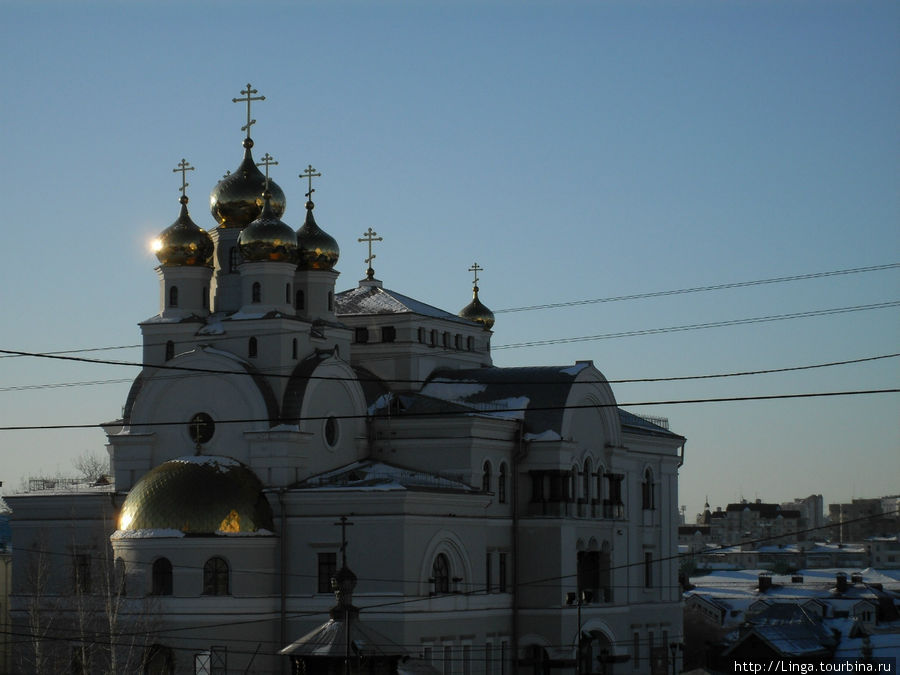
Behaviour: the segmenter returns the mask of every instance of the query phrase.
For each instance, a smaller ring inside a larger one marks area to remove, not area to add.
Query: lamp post
[[[576,606],[577,612],[577,650],[575,662],[575,671],[576,675],[581,675],[582,645],[582,629],[581,610],[582,604],[589,604],[592,600],[593,595],[591,591],[582,590],[578,592],[566,592],[566,604],[570,606]]]
[[[683,644],[674,642],[669,645],[671,654],[672,672],[673,675],[677,675],[677,657],[680,652],[683,652]]]

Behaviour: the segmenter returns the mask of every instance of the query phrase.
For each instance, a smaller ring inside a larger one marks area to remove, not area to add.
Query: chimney
[[[836,574],[836,589],[838,593],[845,593],[848,587],[847,578],[846,574],[841,572]]]
[[[772,578],[770,574],[766,573],[760,573],[758,577],[758,588],[759,592],[763,593],[770,589],[772,585]]]
[[[857,572],[858,573],[852,573],[851,578],[851,583],[855,584],[859,584],[863,583],[863,579],[862,574]]]

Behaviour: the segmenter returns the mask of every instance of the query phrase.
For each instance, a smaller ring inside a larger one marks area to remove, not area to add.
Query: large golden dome
[[[252,157],[251,150],[253,143],[252,139],[246,138],[243,143],[245,150],[243,159],[239,167],[232,173],[224,177],[211,192],[210,199],[211,213],[221,228],[243,228],[258,217],[262,210],[263,202],[261,195],[266,188],[266,177],[257,167]],[[271,195],[271,207],[277,217],[281,217],[285,209],[285,197],[281,188],[269,179],[268,189]]]
[[[291,227],[279,219],[272,208],[270,195],[267,191],[263,196],[264,203],[260,216],[244,228],[237,239],[241,255],[244,261],[251,262],[271,261],[280,262],[295,262],[297,249],[297,235]]]
[[[210,235],[191,220],[187,209],[188,197],[181,196],[181,211],[177,220],[160,234],[153,244],[154,253],[162,266],[211,266],[214,252],[214,245]]]
[[[297,256],[299,269],[306,270],[332,270],[339,259],[340,251],[337,241],[317,225],[313,215],[314,203],[308,200],[306,204],[307,213],[305,223],[297,232],[298,252]]]
[[[458,316],[462,318],[482,324],[485,330],[490,330],[496,321],[493,312],[489,309],[479,300],[478,293],[479,289],[477,285],[473,287],[473,300],[459,312]]]
[[[122,506],[117,529],[124,531],[149,530],[179,530],[186,534],[255,533],[261,530],[274,531],[271,507],[262,491],[262,483],[250,469],[236,460],[219,456],[188,456],[165,462],[144,475],[131,490]]]

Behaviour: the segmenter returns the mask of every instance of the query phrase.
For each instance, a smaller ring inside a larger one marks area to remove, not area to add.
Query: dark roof
[[[487,414],[504,415],[504,406],[512,409],[523,408],[526,432],[538,434],[549,430],[560,433],[565,405],[572,384],[581,368],[570,366],[552,366],[468,369],[461,370],[441,369],[434,371],[422,389],[423,394],[469,406]],[[471,385],[466,392],[466,385]]]

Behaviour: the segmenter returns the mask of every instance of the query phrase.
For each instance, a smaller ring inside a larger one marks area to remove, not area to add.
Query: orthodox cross
[[[340,516],[340,522],[334,523],[334,525],[341,525],[341,545],[340,550],[342,558],[341,563],[342,567],[346,567],[347,556],[346,551],[347,544],[346,535],[346,527],[355,525],[353,523],[348,521],[347,516]]]
[[[308,178],[308,191],[306,194],[307,200],[311,200],[311,194],[315,191],[312,187],[312,177],[321,177],[322,174],[314,169],[310,163],[305,171],[298,176],[301,178]]]
[[[476,261],[474,264],[467,270],[474,273],[473,285],[477,286],[479,280],[478,273],[480,271],[484,271],[484,268],[480,267]]]
[[[173,169],[173,172],[182,172],[182,185],[181,190],[183,198],[186,195],[186,187],[190,185],[186,180],[186,172],[194,169],[194,167],[190,166],[188,162],[183,158],[179,164],[178,167]]]
[[[370,278],[374,278],[374,271],[371,264],[376,256],[372,252],[372,243],[375,241],[383,241],[383,237],[377,236],[377,232],[373,231],[370,226],[363,237],[358,239],[359,242],[368,242],[368,248],[369,256],[364,261],[368,264],[367,277]]]
[[[265,96],[255,97],[251,95],[258,93],[258,90],[252,88],[250,83],[248,82],[246,90],[242,90],[240,93],[245,95],[245,98],[232,98],[233,102],[241,102],[246,101],[247,105],[247,124],[240,129],[247,131],[247,138],[250,138],[250,127],[257,122],[251,118],[251,101],[260,101],[265,100]]]
[[[266,189],[268,189],[269,181],[269,165],[278,165],[278,163],[268,152],[261,159],[263,160],[255,165],[257,166],[261,166],[265,165]]]

